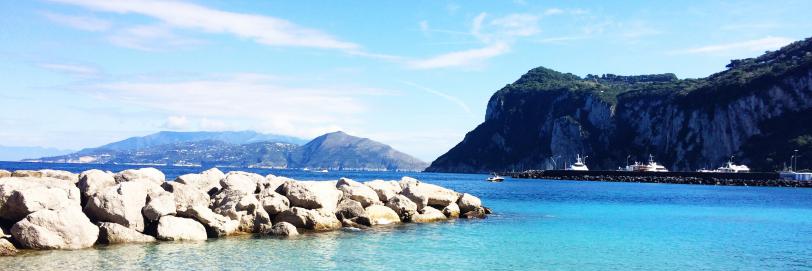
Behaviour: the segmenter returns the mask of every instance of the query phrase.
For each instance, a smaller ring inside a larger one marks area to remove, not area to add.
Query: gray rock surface
[[[157,238],[166,241],[204,241],[208,239],[205,227],[201,224],[193,219],[176,217],[174,216],[164,216],[159,220],[157,230]]]
[[[99,242],[110,244],[135,243],[156,242],[155,238],[151,236],[143,234],[127,227],[115,223],[103,222],[99,226]]]
[[[99,228],[91,222],[85,214],[77,207],[67,207],[56,210],[41,210],[30,214],[20,221],[14,224],[11,230],[13,238],[25,248],[40,249],[77,249],[90,247],[95,243],[99,235]]]

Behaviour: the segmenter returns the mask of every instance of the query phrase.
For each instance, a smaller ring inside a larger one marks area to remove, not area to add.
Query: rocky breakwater
[[[473,195],[462,193],[407,177],[397,181],[376,180],[363,183],[344,178],[336,181],[300,181],[272,175],[264,176],[252,173],[236,171],[224,173],[215,168],[196,174],[182,175],[172,181],[167,181],[163,173],[153,168],[123,170],[117,173],[94,170],[85,171],[80,174],[51,170],[7,172],[0,169],[0,255],[14,255],[21,249],[81,249],[103,244],[168,241],[198,241],[238,234],[257,234],[281,236],[290,236],[304,233],[336,230],[346,227],[363,229],[380,225],[404,223],[424,223],[460,218],[483,218],[491,212]]]

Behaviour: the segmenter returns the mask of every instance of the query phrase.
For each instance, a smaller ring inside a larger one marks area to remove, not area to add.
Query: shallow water
[[[290,239],[242,236],[199,242],[172,243],[166,242],[143,245],[114,245],[74,251],[29,251],[20,256],[0,258],[2,270],[105,269],[233,270],[262,269],[412,270],[416,269],[491,270],[537,269],[552,270],[812,270],[812,189],[698,186],[684,185],[554,181],[509,179],[502,183],[487,183],[484,175],[451,174],[331,172],[326,174],[286,170],[254,170],[263,174],[272,173],[300,179],[326,180],[344,176],[363,181],[379,178],[396,180],[405,175],[479,196],[496,213],[485,220],[459,220],[445,223],[383,227],[368,231],[342,231],[305,235]],[[161,168],[169,177],[188,172],[200,172],[201,168]],[[0,169],[41,168],[41,164],[0,163]],[[65,165],[44,165],[50,168],[64,168],[73,171],[83,171],[87,166]],[[123,166],[109,169],[121,170]]]

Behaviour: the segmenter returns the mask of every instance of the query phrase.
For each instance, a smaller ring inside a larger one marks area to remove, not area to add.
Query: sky
[[[337,130],[383,142],[426,161],[431,161],[461,141],[465,134],[483,121],[488,100],[495,91],[514,81],[530,69],[541,66],[582,76],[608,73],[626,75],[674,72],[680,78],[704,77],[724,69],[729,60],[755,56],[812,35],[812,1],[332,1],[151,1],[36,0],[32,1],[0,1],[0,127],[0,145],[80,149],[165,130],[180,131],[250,130],[309,138]]]

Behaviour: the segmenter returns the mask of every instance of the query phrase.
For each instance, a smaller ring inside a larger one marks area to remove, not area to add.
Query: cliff
[[[573,162],[575,154],[588,155],[587,163],[591,169],[615,169],[628,161],[642,160],[650,154],[671,170],[693,170],[705,167],[717,167],[734,155],[737,162],[749,164],[754,170],[779,170],[797,148],[802,157],[812,155],[812,86],[812,39],[807,39],[755,58],[731,61],[726,70],[701,79],[679,79],[672,74],[621,76],[609,74],[601,76],[589,75],[584,78],[540,67],[530,71],[515,82],[496,92],[489,101],[484,122],[466,135],[463,141],[433,162],[427,171],[468,172],[561,168],[565,162]],[[809,168],[812,164],[799,159],[799,168]]]

